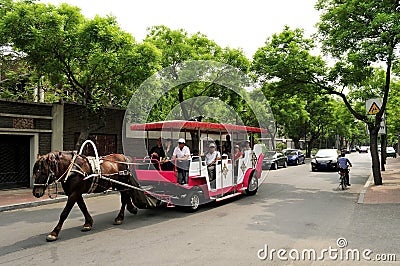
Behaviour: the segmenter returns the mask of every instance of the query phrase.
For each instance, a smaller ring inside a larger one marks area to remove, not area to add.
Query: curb
[[[368,188],[373,181],[372,182],[373,178],[373,174],[371,172],[369,176],[369,177],[364,186],[361,192],[360,193],[358,200],[358,202],[356,203],[360,204],[364,203],[364,198],[366,193],[368,189]]]
[[[40,206],[45,205],[67,201],[68,197],[64,195],[58,195],[57,198],[53,199],[47,199],[39,201],[21,203],[2,206],[0,206],[0,212],[8,211],[27,208]],[[83,194],[83,198],[88,198],[100,196],[104,196],[117,193],[118,191],[107,190],[106,192],[95,193],[91,194]]]

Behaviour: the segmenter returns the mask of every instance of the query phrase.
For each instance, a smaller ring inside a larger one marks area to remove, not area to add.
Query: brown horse
[[[85,218],[85,222],[82,231],[90,231],[93,225],[93,220],[88,211],[82,196],[85,193],[92,193],[103,192],[111,187],[120,191],[121,197],[121,207],[117,216],[114,220],[114,224],[119,225],[124,219],[125,206],[130,213],[137,214],[137,208],[133,205],[132,201],[140,208],[151,208],[157,206],[157,200],[147,197],[141,189],[130,189],[122,185],[114,184],[95,175],[89,161],[89,157],[71,152],[51,152],[38,158],[33,169],[33,176],[34,182],[33,195],[38,198],[44,195],[46,188],[51,184],[55,182],[61,182],[64,192],[68,197],[66,205],[62,212],[58,223],[51,233],[46,238],[47,241],[56,241],[60,231],[73,206],[77,203]],[[130,169],[129,164],[130,160],[122,154],[111,154],[100,158],[102,162],[100,165],[101,174],[111,179],[139,188],[139,184]]]

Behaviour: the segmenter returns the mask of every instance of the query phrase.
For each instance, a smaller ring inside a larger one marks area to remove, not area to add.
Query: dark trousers
[[[177,167],[178,177],[178,183],[181,184],[188,184],[188,179],[189,171],[184,169],[178,168]]]
[[[216,174],[215,165],[210,165],[212,166],[208,166],[207,168],[210,182],[216,179]]]

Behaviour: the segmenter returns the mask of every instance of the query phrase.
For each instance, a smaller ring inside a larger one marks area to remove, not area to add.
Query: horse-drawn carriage
[[[60,182],[68,198],[67,203],[60,216],[59,223],[47,237],[47,241],[55,241],[65,220],[76,202],[85,217],[84,231],[92,230],[93,220],[87,210],[82,194],[101,192],[111,187],[121,192],[121,208],[113,223],[121,224],[124,218],[125,207],[129,212],[136,214],[138,208],[152,208],[165,204],[169,207],[174,206],[182,206],[188,210],[193,211],[197,210],[200,205],[212,201],[218,201],[244,194],[255,195],[262,180],[262,163],[263,157],[262,146],[258,144],[254,145],[254,149],[243,150],[243,157],[234,160],[232,152],[223,153],[216,162],[215,169],[215,177],[209,177],[204,156],[209,143],[223,143],[223,139],[228,135],[232,137],[225,145],[229,146],[240,145],[253,138],[254,134],[265,133],[265,129],[242,126],[191,121],[168,121],[154,123],[130,125],[127,129],[124,147],[125,154],[112,154],[102,157],[98,157],[95,145],[90,141],[85,142],[78,153],[70,152],[53,152],[39,157],[33,169],[34,186],[33,191],[34,196],[39,197],[43,196],[47,187],[51,184]],[[166,162],[146,157],[150,143],[159,137],[172,139],[185,138],[192,151],[196,151],[187,162],[188,177],[187,184],[179,184],[177,178],[178,159],[168,161],[174,165],[171,169],[163,170],[161,164]],[[92,145],[95,152],[95,157],[82,155],[83,148],[88,142]]]
[[[261,144],[256,144],[254,149],[245,150],[240,158],[234,160],[233,150],[222,152],[223,145],[232,147],[239,145],[245,147],[244,143],[248,140],[248,135],[262,133],[264,129],[252,127],[192,121],[167,121],[143,124],[132,124],[127,133],[127,140],[135,149],[131,151],[134,158],[134,170],[140,184],[149,188],[146,193],[153,195],[170,206],[181,205],[192,211],[196,210],[201,204],[211,201],[219,201],[243,194],[254,195],[257,191],[262,171],[261,169],[263,157]],[[192,153],[187,164],[188,176],[188,183],[183,185],[178,183],[177,172],[180,160],[176,159],[172,162],[174,166],[172,169],[164,170],[162,164],[166,162],[151,158],[142,159],[150,145],[152,139],[154,141],[159,138],[176,140],[184,138]],[[215,164],[215,177],[210,177],[207,169],[205,154],[210,143],[220,143],[221,157]],[[231,136],[230,143],[224,142],[227,135]]]

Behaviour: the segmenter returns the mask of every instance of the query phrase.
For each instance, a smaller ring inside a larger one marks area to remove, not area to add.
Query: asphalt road
[[[171,208],[148,210],[142,210],[136,215],[127,214],[123,225],[117,226],[111,225],[119,207],[119,195],[114,194],[103,197],[95,197],[86,199],[89,210],[95,221],[93,231],[83,233],[79,230],[83,224],[83,218],[78,208],[74,207],[56,242],[47,243],[45,239],[47,234],[56,224],[60,213],[65,203],[60,203],[0,213],[0,265],[78,265],[260,265],[315,264],[322,265],[333,264],[375,265],[377,256],[395,254],[400,261],[400,236],[399,231],[400,206],[392,204],[376,205],[357,204],[358,198],[370,172],[370,163],[369,154],[353,154],[349,156],[354,166],[351,172],[351,188],[345,191],[338,190],[338,176],[337,172],[311,172],[308,164],[266,172],[267,178],[254,197],[242,197],[220,204],[205,206],[195,213],[189,214]],[[360,260],[347,262],[347,257],[351,259],[356,257],[345,254],[349,249],[360,251]],[[336,241],[341,238],[340,247]],[[314,258],[311,250],[316,251]],[[367,250],[367,254],[361,254]]]

